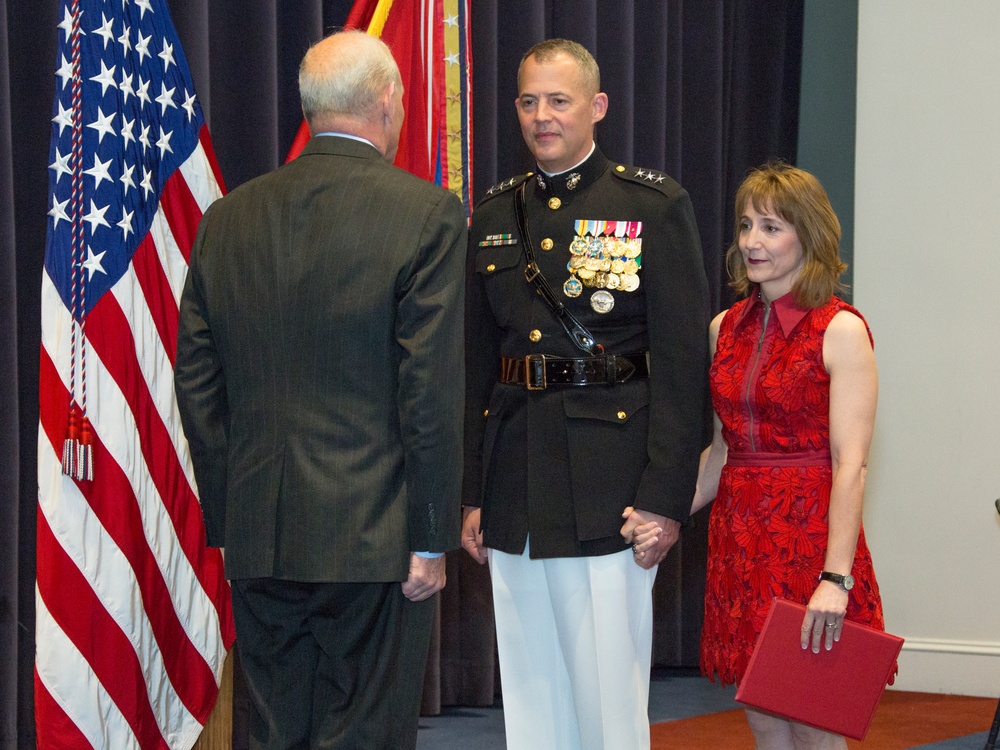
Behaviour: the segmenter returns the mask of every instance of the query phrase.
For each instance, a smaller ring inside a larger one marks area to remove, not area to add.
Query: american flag
[[[61,3],[49,167],[48,236],[42,289],[35,691],[38,748],[191,748],[214,706],[225,656],[234,639],[229,590],[219,550],[207,548],[193,472],[172,389],[179,300],[196,228],[203,212],[223,191],[188,68],[164,0],[65,0]]]

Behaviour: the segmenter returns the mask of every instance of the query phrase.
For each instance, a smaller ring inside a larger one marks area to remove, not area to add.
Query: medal
[[[583,289],[583,285],[575,275],[571,275],[564,283],[563,290],[567,297],[574,298],[579,297],[581,294]]]
[[[615,303],[613,295],[607,291],[602,289],[593,293],[590,300],[590,304],[593,310],[600,314],[605,314],[611,311]]]
[[[565,295],[572,298],[580,296],[584,287],[597,289],[591,297],[591,306],[598,313],[607,313],[613,308],[615,301],[609,289],[630,294],[640,287],[639,271],[642,265],[642,241],[641,236],[642,222],[609,220],[579,219],[574,221],[575,234],[569,248],[571,256],[567,266],[570,276],[563,285]]]

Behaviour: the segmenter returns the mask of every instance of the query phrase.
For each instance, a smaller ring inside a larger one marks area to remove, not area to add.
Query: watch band
[[[819,577],[819,581],[828,581],[834,583],[839,586],[845,591],[849,591],[853,588],[854,580],[850,574],[846,575],[843,575],[827,571],[823,571]]]

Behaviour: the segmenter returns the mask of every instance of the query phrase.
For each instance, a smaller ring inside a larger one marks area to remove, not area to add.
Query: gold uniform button
[[[548,202],[548,207],[553,210],[558,210],[561,206],[561,200],[557,197],[551,197]]]
[[[495,264],[489,264],[486,268],[487,272],[491,273],[495,271],[497,269],[496,268]]]
[[[542,337],[542,333],[537,329],[533,329],[529,334],[529,338],[531,341],[536,343],[540,341]]]
[[[549,238],[541,240],[540,246],[543,251],[548,251],[552,249],[554,245],[553,241]]]
[[[625,167],[621,165],[619,165],[615,167],[616,171],[620,173],[625,171]]]
[[[489,413],[489,411],[487,408],[484,412],[484,417],[488,417]]]
[[[618,419],[621,420],[625,420],[627,416],[626,412],[620,410],[617,414]]]

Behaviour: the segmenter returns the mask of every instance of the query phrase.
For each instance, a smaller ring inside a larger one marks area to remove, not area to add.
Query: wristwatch
[[[854,587],[854,578],[850,575],[843,575],[826,571],[823,571],[819,577],[819,581],[829,581],[838,585],[844,592],[848,592]]]

